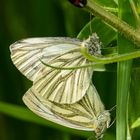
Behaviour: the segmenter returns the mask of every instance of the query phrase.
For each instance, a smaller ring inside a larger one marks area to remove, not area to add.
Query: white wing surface
[[[59,67],[67,67],[80,66],[91,62],[84,58],[80,51],[80,46],[82,42],[80,40],[76,39],[57,37],[59,38],[52,37],[48,37],[46,38],[31,38],[22,40],[15,43],[10,46],[11,53],[11,57],[13,62],[20,71],[29,79],[33,81],[33,89],[44,98],[57,103],[64,104],[71,104],[76,102],[80,100],[86,93],[89,87],[91,78],[92,77],[93,69],[91,68],[85,68],[74,70],[64,70],[54,69],[46,66],[40,61],[42,61],[47,64]]]

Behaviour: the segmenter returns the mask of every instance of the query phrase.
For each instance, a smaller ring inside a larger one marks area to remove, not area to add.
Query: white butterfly
[[[93,68],[91,67],[74,70],[63,70],[53,69],[49,67],[47,67],[40,61],[42,61],[47,64],[60,67],[79,66],[90,63],[81,53],[80,50],[80,46],[83,42],[82,40],[76,39],[57,37],[59,38],[52,37],[49,37],[45,38],[32,38],[21,40],[16,42],[10,46],[11,53],[11,57],[13,62],[20,71],[29,79],[33,81],[33,88],[44,98],[57,103],[62,103],[71,104],[76,102],[80,100],[86,93],[90,85],[91,77],[92,79]],[[93,34],[88,40],[90,47],[92,44],[92,48],[89,49],[89,51],[98,54],[100,53],[100,43],[96,34]]]
[[[100,138],[102,137],[105,130],[109,127],[110,121],[110,114],[108,110],[104,110],[104,106],[101,101],[99,96],[95,88],[91,83],[89,87],[88,86],[87,94],[79,101],[73,104],[61,104],[49,101],[42,97],[33,87],[29,89],[23,97],[23,100],[24,102],[30,109],[31,110],[38,115],[48,120],[64,126],[69,127],[75,129],[89,131],[95,131],[96,135],[96,138]]]
[[[90,131],[95,131],[97,137],[101,137],[104,131],[109,127],[110,119],[110,115],[108,111],[104,109],[104,105],[103,105],[93,84],[91,84],[91,80],[93,71],[92,67],[85,68],[73,70],[66,70],[56,69],[48,67],[41,62],[42,61],[47,64],[52,65],[58,67],[67,67],[80,66],[91,63],[91,62],[84,57],[83,56],[80,51],[81,45],[85,44],[86,48],[87,46],[90,54],[99,55],[100,53],[100,43],[96,34],[93,34],[90,38],[85,41],[82,41],[78,39],[64,38],[60,37],[56,38],[52,37],[42,38],[34,38],[26,39],[19,41],[15,43],[10,46],[11,53],[11,57],[13,62],[20,71],[28,78],[33,81],[33,85],[27,92],[24,96],[23,99],[26,105],[34,112],[40,116],[46,119],[59,124],[65,126],[76,129]]]

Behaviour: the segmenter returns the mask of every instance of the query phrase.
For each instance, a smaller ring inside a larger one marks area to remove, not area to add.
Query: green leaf
[[[114,40],[116,39],[116,31],[110,26],[102,21],[101,19],[97,18],[93,18],[93,20],[92,20],[87,24],[85,25],[83,29],[82,29],[78,35],[78,38],[88,38],[91,33],[92,32],[96,32],[100,39],[103,44],[103,46],[107,46],[109,44]]]
[[[138,117],[136,121],[135,119],[135,121],[131,126],[132,130],[133,129],[140,126],[140,116],[139,119]]]
[[[24,108],[17,105],[15,105],[3,102],[0,102],[0,113],[3,114],[13,117],[17,119],[19,119],[25,121],[36,123],[40,125],[46,126],[49,127],[60,130],[64,132],[67,132],[72,134],[81,136],[85,137],[89,137],[90,136],[90,132],[86,132],[72,129],[64,127],[55,123],[48,121],[36,115],[29,110]]]

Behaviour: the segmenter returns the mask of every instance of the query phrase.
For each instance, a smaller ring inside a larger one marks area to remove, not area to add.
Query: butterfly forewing
[[[81,41],[77,39],[65,38],[53,38],[50,37],[46,38],[34,38],[22,40],[15,43],[11,45],[10,50],[11,48],[11,57],[13,62],[20,71],[29,79],[33,81],[33,87],[38,93],[39,94],[45,98],[55,102],[58,103],[65,103],[69,104],[74,103],[80,100],[85,94],[89,86],[92,75],[93,69],[91,68],[86,68],[75,70],[63,70],[53,69],[46,66],[40,61],[42,61],[47,64],[53,65],[59,67],[61,67],[66,66],[64,67],[80,66],[89,63],[89,61],[83,57],[80,51],[80,49]]]
[[[98,126],[97,119],[101,112],[102,113],[104,111],[104,107],[101,101],[99,96],[97,94],[96,90],[93,85],[90,85],[87,91],[87,93],[79,102],[72,104],[61,104],[53,102],[46,100],[40,96],[37,92],[33,87],[27,91],[28,92],[24,95],[23,99],[25,103],[33,112],[42,117],[46,119],[64,126],[76,129],[82,130],[91,131],[95,130]],[[99,102],[97,103],[101,105],[100,106],[98,110],[95,104],[95,100]]]
[[[48,37],[46,38],[34,38],[24,39],[16,42],[10,46],[11,56],[13,62],[20,71],[28,78],[33,81],[36,77],[36,73],[38,73],[44,66],[39,59],[45,59],[44,61],[46,62],[50,60],[50,58],[52,58],[64,53],[77,48],[78,45],[78,48],[80,44],[80,40],[67,38],[62,38]],[[75,43],[72,43],[73,42]]]

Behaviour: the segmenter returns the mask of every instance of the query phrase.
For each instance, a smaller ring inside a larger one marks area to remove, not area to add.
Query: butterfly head
[[[104,111],[98,116],[97,120],[98,124],[96,130],[95,128],[96,137],[97,139],[101,139],[103,136],[106,129],[109,128],[110,121],[111,121],[110,117],[110,113],[106,110]]]
[[[82,47],[86,47],[88,49],[88,53],[92,55],[98,56],[101,55],[101,48],[102,44],[99,39],[99,38],[96,33],[94,33],[90,36],[89,37],[89,38],[84,41],[83,40]]]

